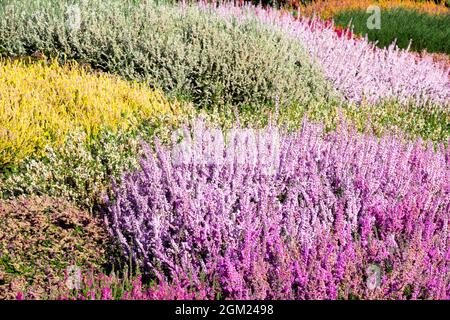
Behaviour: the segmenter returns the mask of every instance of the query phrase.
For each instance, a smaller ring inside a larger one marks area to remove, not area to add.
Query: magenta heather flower
[[[272,128],[262,130],[238,129],[226,134],[199,124],[180,142],[168,148],[157,144],[154,151],[148,147],[139,171],[124,175],[120,184],[114,187],[114,196],[109,205],[108,223],[111,231],[127,255],[134,259],[146,274],[168,284],[177,283],[190,292],[202,292],[202,298],[249,299],[331,299],[357,297],[362,298],[449,298],[448,283],[450,188],[449,148],[442,145],[436,148],[422,141],[408,142],[393,136],[378,137],[358,133],[344,126],[335,132],[327,133],[319,126],[305,122],[300,132],[281,133]],[[368,267],[381,272],[372,274],[368,287]]]
[[[112,288],[106,287],[102,289],[101,295],[101,299],[104,300],[109,300],[113,298],[111,289]]]

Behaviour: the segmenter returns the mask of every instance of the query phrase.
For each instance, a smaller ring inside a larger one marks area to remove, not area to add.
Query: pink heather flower
[[[216,156],[223,157],[219,162],[203,161],[210,155],[201,152],[180,158],[178,149],[156,145],[156,156],[147,146],[147,155],[141,162],[141,170],[123,176],[121,184],[114,188],[114,201],[109,204],[109,225],[114,237],[119,240],[125,254],[130,255],[146,274],[159,274],[160,289],[151,291],[153,297],[185,298],[202,290],[204,297],[235,299],[334,299],[355,296],[361,298],[400,298],[409,290],[418,298],[447,298],[449,275],[443,268],[448,258],[450,195],[447,187],[450,174],[448,147],[435,148],[421,141],[411,142],[392,136],[378,137],[360,134],[343,126],[335,132],[325,133],[322,127],[305,121],[301,131],[280,134],[277,140],[272,139],[272,129],[259,131],[256,148],[247,131],[240,136],[227,142]],[[381,282],[376,290],[367,289],[366,270],[372,263],[381,269]],[[202,139],[198,150],[210,150],[214,140]],[[272,159],[278,165],[267,171],[268,163],[257,159]],[[207,136],[209,129],[202,126],[203,134],[197,133],[199,137]],[[272,148],[261,147],[268,144],[278,144]]]

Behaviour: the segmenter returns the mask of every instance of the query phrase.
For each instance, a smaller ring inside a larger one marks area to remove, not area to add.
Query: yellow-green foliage
[[[179,111],[179,104],[169,103],[160,91],[151,90],[143,85],[135,83],[130,83],[113,76],[102,73],[90,71],[73,63],[61,65],[55,62],[47,63],[43,61],[37,62],[0,60],[0,168],[17,163],[31,155],[40,156],[47,144],[59,145],[64,142],[67,133],[77,130],[86,131],[87,140],[94,139],[103,128],[115,129],[126,129],[135,127],[144,120],[176,120],[175,114]]]

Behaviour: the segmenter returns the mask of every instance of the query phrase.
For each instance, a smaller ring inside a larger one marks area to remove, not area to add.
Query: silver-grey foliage
[[[150,86],[159,87],[174,95],[187,98],[202,106],[233,104],[238,105],[249,105],[272,104],[278,98],[282,104],[301,103],[322,99],[328,95],[329,88],[320,71],[309,59],[307,54],[298,42],[288,38],[281,33],[254,21],[226,20],[210,9],[196,7],[157,5],[140,1],[99,1],[95,0],[75,1],[38,0],[34,1],[3,1],[0,7],[0,52],[2,56],[27,55],[38,51],[48,55],[57,55],[87,63],[104,70],[118,74],[128,79],[148,82]],[[80,12],[79,27],[76,17],[69,17],[74,12]],[[80,10],[73,10],[74,4]]]

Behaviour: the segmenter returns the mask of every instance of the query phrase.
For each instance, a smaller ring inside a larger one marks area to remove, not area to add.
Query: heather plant
[[[36,194],[67,199],[82,207],[92,211],[103,203],[103,196],[109,193],[111,179],[119,178],[123,172],[133,170],[139,167],[138,160],[142,155],[141,140],[151,143],[155,135],[165,144],[170,141],[171,132],[178,127],[168,125],[152,126],[147,123],[135,131],[103,131],[92,144],[86,145],[84,132],[74,132],[68,135],[65,144],[59,147],[47,146],[43,157],[28,159],[9,173],[0,176],[0,198],[13,198],[23,194],[27,195]],[[297,130],[301,125],[301,119],[306,117],[312,121],[322,124],[327,131],[334,130],[342,118],[352,122],[358,131],[363,132],[367,131],[380,136],[395,130],[401,132],[410,139],[421,137],[438,142],[446,142],[450,136],[450,129],[447,124],[449,115],[436,109],[431,114],[421,109],[406,110],[394,104],[361,108],[358,106],[349,106],[344,108],[334,105],[327,108],[317,105],[274,112],[269,106],[258,113],[243,110],[238,115],[228,108],[200,114],[211,125],[218,126],[226,130],[234,127],[237,122],[246,127],[263,128],[270,123],[279,125],[291,130]],[[197,112],[192,112],[182,122],[190,123]]]
[[[334,299],[343,298],[386,299],[448,299],[448,245],[450,149],[441,145],[437,149],[423,141],[410,142],[390,135],[381,138],[357,133],[344,125],[334,132],[326,133],[321,126],[305,122],[301,130],[287,134],[274,126],[263,130],[237,129],[225,132],[204,126],[201,121],[192,129],[175,134],[172,148],[156,145],[155,149],[148,147],[139,170],[123,176],[110,200],[107,218],[110,231],[126,255],[138,264],[146,275],[165,282],[186,282],[191,290],[203,291],[206,298],[245,299]]]
[[[271,109],[266,109],[258,113],[253,113],[249,111],[240,111],[238,118],[225,113],[221,122],[227,123],[229,127],[235,124],[237,119],[243,125],[267,125],[271,119],[276,119],[278,125],[292,129],[298,128],[305,116],[312,121],[320,123],[328,130],[334,130],[340,121],[344,119],[353,124],[358,131],[362,132],[369,131],[377,136],[396,131],[412,140],[420,138],[437,142],[447,142],[450,136],[450,109],[442,108],[437,105],[427,108],[418,107],[413,104],[407,105],[386,101],[377,105],[365,104],[361,105],[357,104],[316,104],[297,106],[287,109],[280,109],[278,113]],[[215,120],[215,113],[210,116]]]
[[[130,275],[127,270],[121,277],[113,272],[108,275],[101,273],[96,273],[92,271],[79,273],[79,286],[76,288],[69,288],[66,283],[69,278],[67,276],[65,281],[61,281],[58,285],[58,289],[53,292],[48,298],[54,300],[185,300],[204,299],[203,292],[199,291],[193,292],[184,283],[172,283],[160,282],[144,283],[141,275]],[[31,292],[26,291],[17,293],[15,298],[19,300],[31,299],[35,299]]]
[[[59,288],[59,284],[65,279],[65,271],[71,266],[100,272],[108,262],[109,247],[111,243],[103,224],[86,211],[79,210],[66,201],[44,197],[30,196],[32,197],[20,197],[9,201],[0,200],[0,299],[14,299],[17,293],[26,291],[35,299],[44,298]]]
[[[160,91],[151,90],[143,85],[127,82],[116,77],[84,68],[74,63],[68,63],[62,66],[55,61],[32,61],[27,58],[14,61],[0,60],[0,172],[16,165],[28,157],[42,156],[47,145],[58,146],[63,145],[67,134],[76,131],[84,131],[86,144],[95,139],[102,130],[134,130],[143,122],[161,123],[165,121],[175,123],[181,107],[180,103],[167,101]]]
[[[0,56],[33,55],[42,62],[0,60],[0,139],[0,193],[0,297],[35,299],[449,299],[449,261],[450,165],[450,94],[449,69],[397,47],[381,49],[330,23],[294,17],[283,12],[258,7],[202,4],[169,6],[140,1],[66,1],[42,0],[34,2],[2,1],[0,5]],[[102,274],[107,251],[119,246],[120,256],[144,274]],[[111,237],[106,237],[96,218],[102,216]],[[194,101],[196,105],[178,104],[179,99]],[[200,113],[204,120],[191,124]],[[112,237],[114,244],[104,245]]]
[[[210,6],[202,4],[204,10],[217,10],[224,18],[233,19],[237,17],[240,21],[251,20],[255,19],[267,25],[283,30],[285,34],[299,41],[308,51],[311,58],[319,64],[325,76],[341,94],[346,101],[361,103],[365,102],[374,104],[385,101],[395,101],[403,105],[412,103],[424,107],[434,103],[448,108],[450,97],[450,89],[449,70],[436,65],[431,59],[418,59],[416,55],[406,50],[399,49],[395,44],[391,44],[388,48],[380,49],[366,39],[356,39],[352,37],[345,37],[335,32],[333,24],[325,24],[317,19],[296,19],[290,14],[285,12],[249,6],[237,7],[226,4],[214,9]]]
[[[152,126],[147,123],[135,131],[103,131],[96,140],[87,145],[84,132],[74,132],[68,135],[64,144],[58,147],[47,146],[43,157],[31,157],[8,173],[0,175],[0,198],[9,199],[22,195],[40,194],[70,200],[78,206],[94,212],[103,202],[103,196],[109,193],[111,179],[118,178],[126,171],[134,170],[139,167],[139,159],[142,155],[141,140],[151,143],[155,135],[165,144],[169,141],[170,133],[178,127],[168,125]],[[301,119],[306,117],[312,121],[321,123],[327,131],[334,130],[341,118],[352,122],[358,131],[367,131],[379,136],[395,130],[402,132],[410,139],[421,137],[438,142],[446,142],[450,136],[450,129],[447,124],[448,113],[438,112],[429,113],[421,109],[404,110],[397,105],[386,104],[382,106],[360,108],[359,106],[350,106],[340,109],[337,104],[326,108],[320,105],[282,110],[275,112],[269,106],[258,113],[243,110],[238,115],[230,109],[222,109],[200,114],[211,125],[218,126],[226,130],[234,127],[237,122],[246,127],[263,128],[270,123],[279,125],[291,130],[297,130],[301,125]],[[182,122],[190,123],[197,113],[192,111]]]
[[[44,54],[64,56],[122,76],[127,79],[143,81],[153,87],[161,88],[167,93],[194,101],[198,106],[207,107],[214,105],[246,105],[255,108],[259,105],[273,104],[277,96],[283,104],[304,103],[310,100],[323,99],[332,93],[327,83],[300,43],[291,41],[281,32],[266,27],[257,21],[239,22],[231,20],[225,21],[213,11],[207,12],[195,6],[178,6],[156,5],[152,2],[120,1],[86,1],[82,2],[42,0],[31,3],[20,1],[1,6],[0,13],[0,54],[4,56],[28,55],[37,51]],[[74,3],[79,7],[80,16],[72,22],[78,27],[68,27],[67,6]]]
[[[0,176],[0,198],[13,198],[19,195],[30,195],[35,194],[67,199],[86,209],[92,210],[102,203],[102,198],[108,192],[111,178],[118,178],[123,172],[137,167],[141,152],[140,139],[148,140],[155,135],[159,136],[163,141],[168,139],[170,132],[177,127],[168,122],[163,125],[146,122],[134,130],[103,130],[94,141],[86,145],[86,133],[82,131],[75,131],[67,135],[64,145],[58,146],[46,146],[43,157],[31,157],[12,170]],[[183,117],[188,119],[188,113]]]
[[[136,158],[139,152],[139,143],[136,137],[123,133],[114,134],[110,132],[103,133],[96,142],[87,147],[85,143],[85,132],[75,132],[68,135],[66,143],[59,147],[47,146],[44,158],[31,158],[23,163],[12,173],[3,175],[0,181],[1,198],[11,198],[23,194],[38,194],[70,200],[82,207],[92,210],[100,201],[103,194],[107,191],[110,178],[120,176],[122,171],[136,167],[137,163]]]

